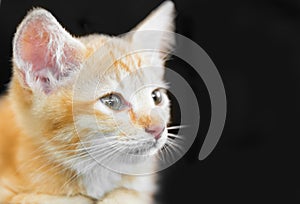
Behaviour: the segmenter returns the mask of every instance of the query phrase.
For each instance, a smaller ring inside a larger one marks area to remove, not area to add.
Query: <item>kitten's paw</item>
[[[127,189],[125,189],[121,188],[123,189],[118,189],[113,191],[108,194],[102,199],[97,202],[97,204],[139,204],[147,204],[151,203],[151,199],[150,196],[146,195],[143,195],[135,191]]]
[[[96,201],[93,200],[89,198],[82,196],[73,196],[75,197],[70,197],[66,199],[66,202],[62,202],[61,204],[96,204]],[[60,204],[60,202],[56,202],[55,204]]]

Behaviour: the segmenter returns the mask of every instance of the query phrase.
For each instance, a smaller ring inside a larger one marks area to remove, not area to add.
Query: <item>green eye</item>
[[[123,105],[123,103],[121,97],[115,94],[110,94],[105,96],[101,98],[100,97],[100,101],[105,105],[113,110],[118,110],[122,109]]]
[[[155,104],[156,105],[160,104],[162,100],[162,95],[160,91],[160,90],[157,89],[153,91],[151,95]]]

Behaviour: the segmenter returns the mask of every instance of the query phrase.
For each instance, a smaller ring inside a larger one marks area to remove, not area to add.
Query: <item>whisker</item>
[[[181,146],[175,142],[170,140],[167,142],[169,146],[172,150],[173,151],[179,155],[183,155],[183,150],[182,146]]]
[[[186,138],[181,135],[171,134],[173,133],[167,133],[169,139],[170,138],[174,140],[175,138],[175,140],[178,139],[182,141],[185,141]]]
[[[173,126],[167,127],[167,130],[171,130],[176,129],[185,128],[189,126],[185,125],[179,125],[177,126]]]
[[[165,145],[160,149],[159,150],[159,151],[157,155],[158,159],[162,161],[165,161]]]
[[[168,144],[166,143],[164,146],[165,153],[166,155],[165,160],[166,162],[170,162],[170,158],[172,162],[173,160],[173,155]]]

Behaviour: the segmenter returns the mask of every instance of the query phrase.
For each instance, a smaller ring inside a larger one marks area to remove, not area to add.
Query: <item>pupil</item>
[[[153,93],[153,94],[152,96],[155,102],[157,99],[157,94],[156,93],[157,92]]]
[[[122,103],[121,98],[119,96],[112,94],[106,96],[102,98],[101,99],[102,103],[114,110],[120,110]]]
[[[152,93],[152,97],[155,103],[158,104],[159,103],[161,99],[160,92],[159,91],[155,91]]]

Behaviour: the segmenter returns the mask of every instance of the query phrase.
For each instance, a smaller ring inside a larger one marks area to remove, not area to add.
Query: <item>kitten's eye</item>
[[[105,96],[101,98],[100,97],[100,101],[108,107],[114,110],[121,110],[123,106],[122,100],[121,97],[115,94],[110,94]]]
[[[155,105],[157,105],[161,103],[162,99],[162,95],[160,91],[160,90],[157,89],[153,91],[151,95],[154,101]]]

